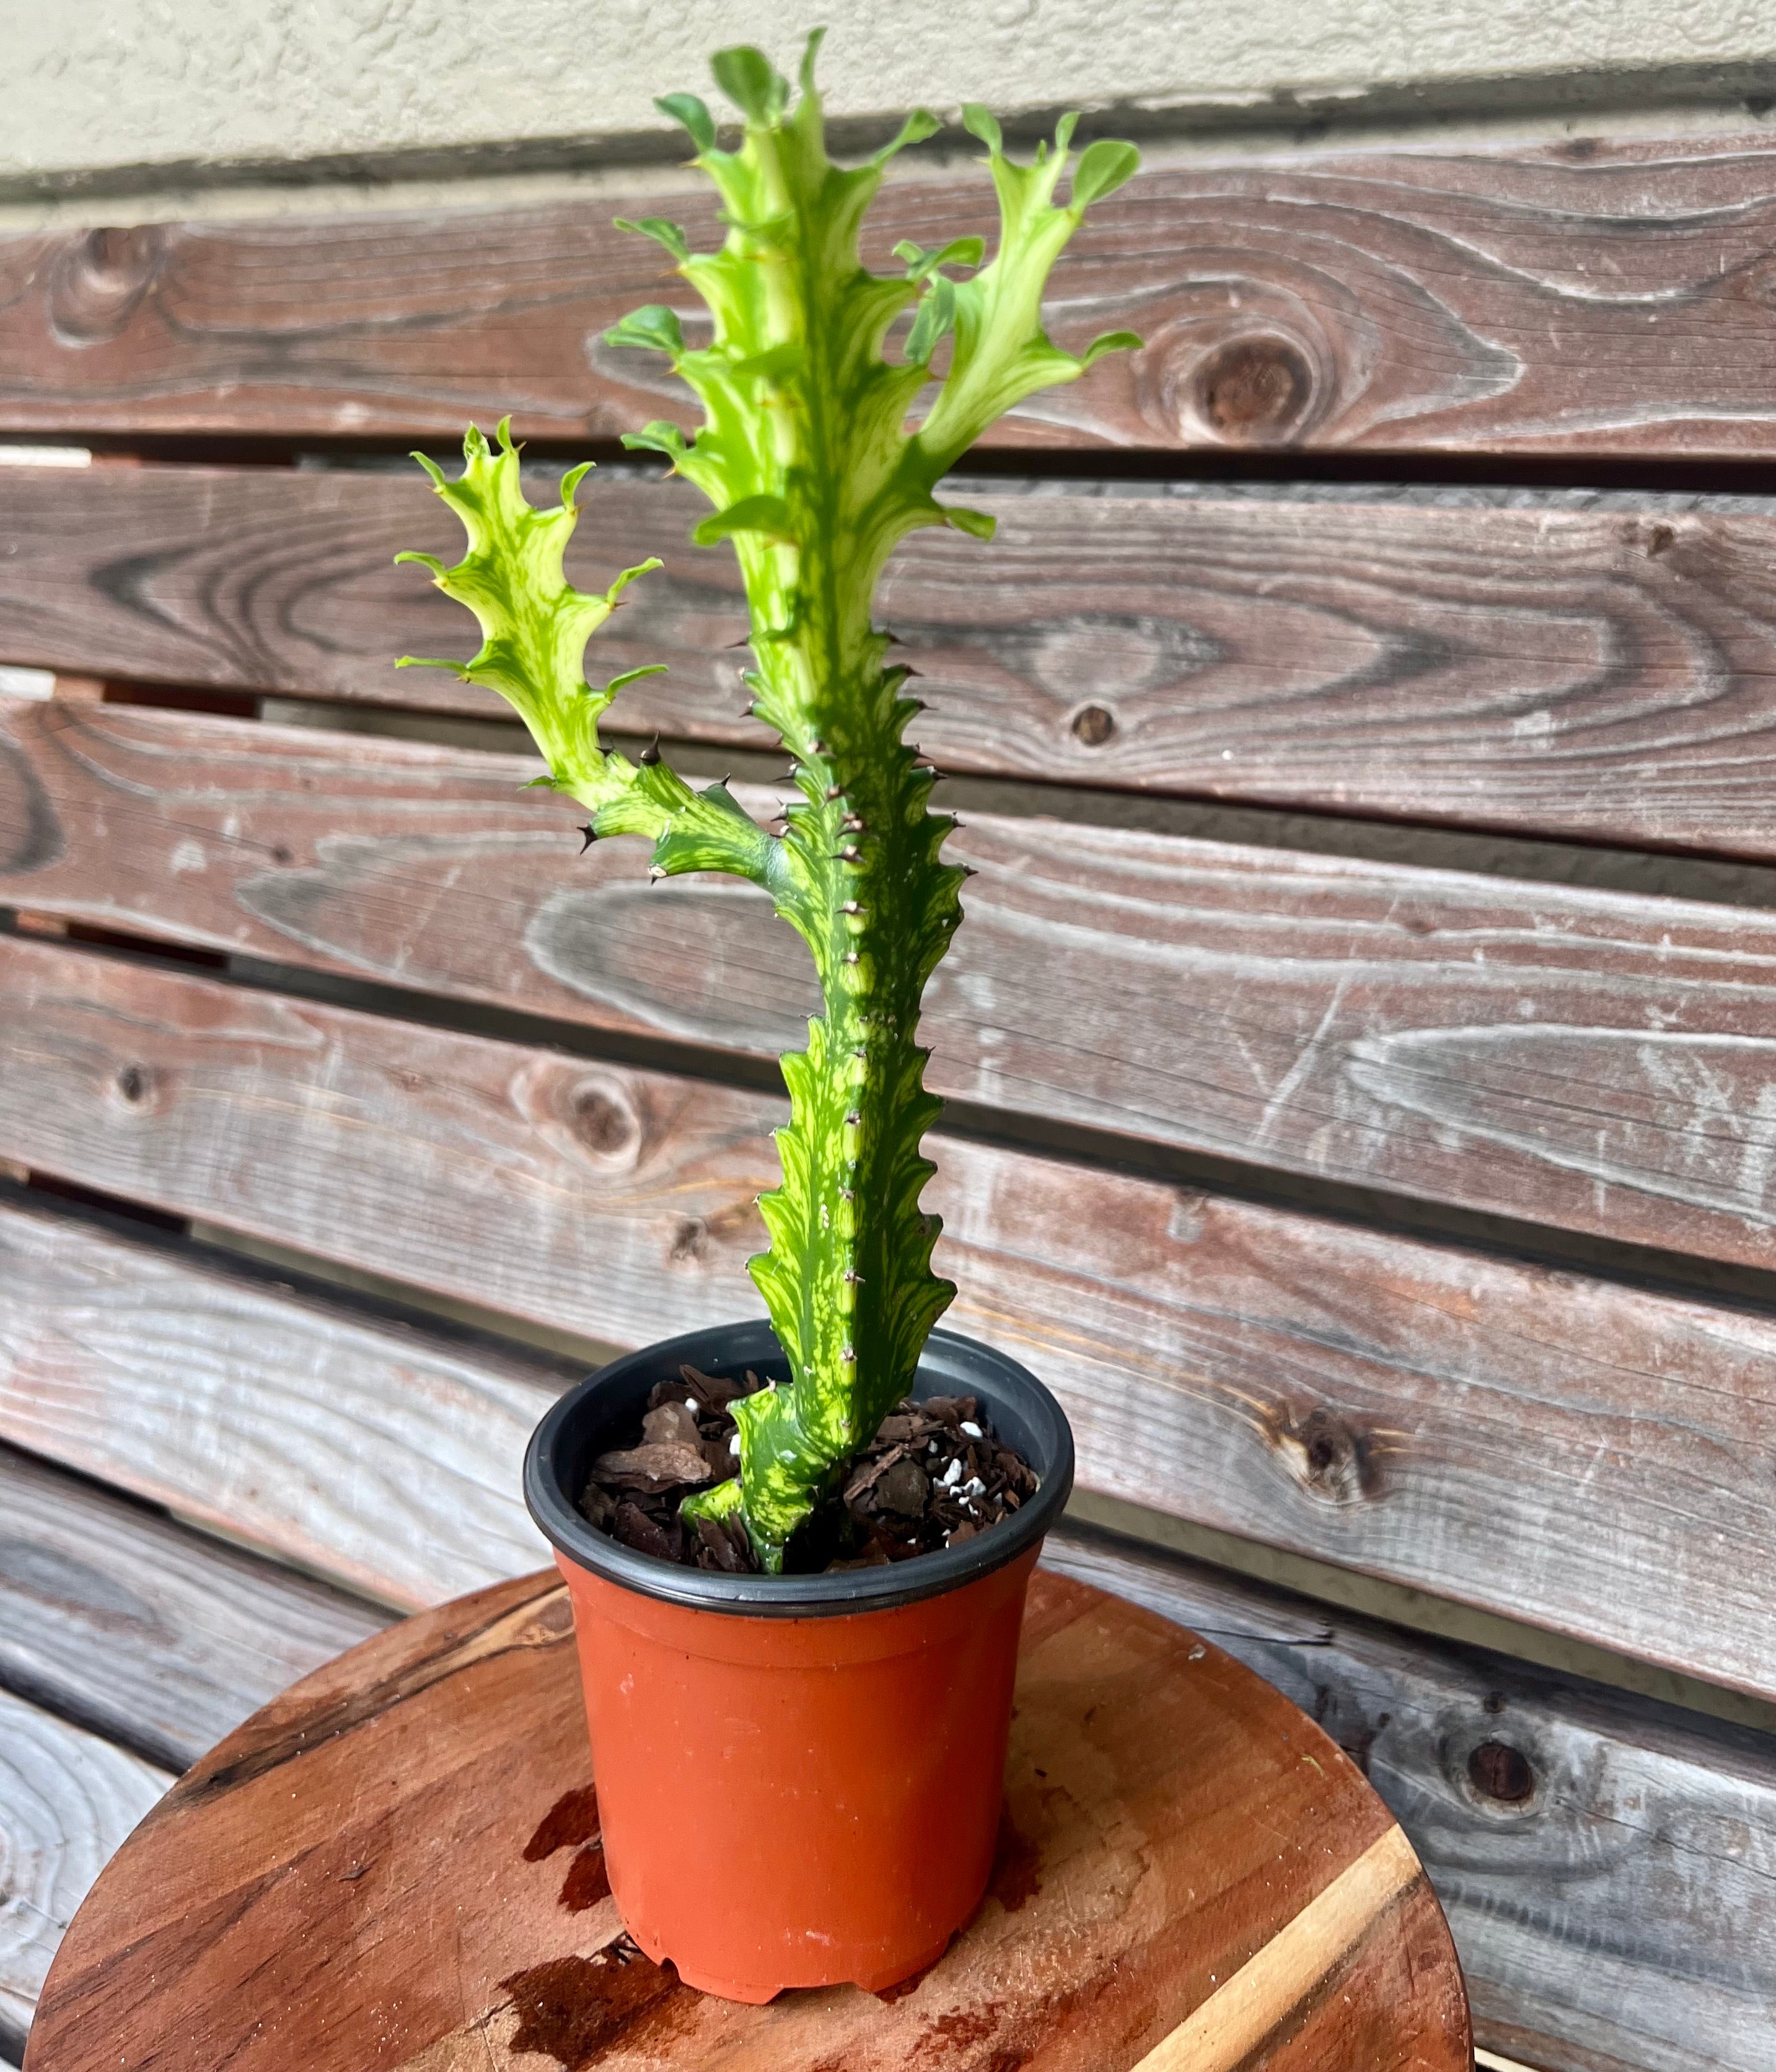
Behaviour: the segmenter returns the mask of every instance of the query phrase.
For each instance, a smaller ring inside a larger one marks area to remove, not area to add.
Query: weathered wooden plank
[[[518,1496],[523,1448],[531,1429],[567,1375],[558,1363],[380,1318],[204,1261],[204,1254],[124,1239],[68,1216],[0,1206],[0,1431],[7,1440],[246,1539],[389,1602],[411,1608],[536,1565],[546,1552]],[[302,1585],[280,1577],[291,1614],[282,1638],[263,1637],[257,1657],[235,1647],[258,1585],[235,1581],[211,1614],[234,1657],[212,1696],[204,1695],[196,1638],[168,1673],[192,1707],[225,1708],[242,1678],[281,1674],[282,1651],[320,1647],[342,1621],[375,1616],[321,1592],[306,1605]],[[172,1572],[162,1548],[154,1571],[181,1594],[201,1585],[196,1572]]]
[[[1188,1624],[1274,1683],[1355,1756],[1408,1832],[1437,1891],[1457,1942],[1482,2043],[1548,2072],[1766,2072],[1776,2008],[1776,1742],[1752,1732],[1348,1615],[1087,1528],[1069,1527],[1049,1542],[1047,1563]]]
[[[1023,819],[974,816],[953,850],[978,867],[956,948],[929,993],[933,1085],[968,1102],[1659,1246],[1766,1265],[1776,1254],[1776,1172],[1768,1155],[1776,985],[1776,920],[1767,913]],[[639,850],[612,842],[584,857],[560,802],[520,789],[534,764],[125,708],[0,703],[0,897],[43,912],[768,1058],[797,1044],[815,993],[803,948],[750,890],[718,878],[648,887]],[[774,811],[772,794],[746,792],[756,812]]]
[[[0,1683],[175,1771],[182,1770],[283,1688],[388,1622],[386,1612],[205,1537],[18,1453],[0,1447]]]
[[[1057,339],[1074,348],[1110,325],[1138,328],[1146,347],[1023,407],[997,435],[1008,444],[1768,454],[1776,413],[1761,341],[1766,253],[1776,236],[1776,164],[1768,138],[1755,135],[1527,147],[1188,159],[1153,168],[1091,215],[1055,273],[1051,302]],[[607,435],[684,406],[654,364],[599,343],[607,324],[635,303],[662,299],[701,315],[654,247],[609,228],[611,215],[677,215],[700,246],[716,241],[713,197],[650,193],[640,180],[626,202],[21,233],[0,245],[0,429],[402,436],[451,433],[466,415],[512,412],[528,436]],[[883,266],[898,237],[930,244],[993,227],[987,183],[976,171],[964,179],[908,179],[884,195],[865,255]]]
[[[1079,1436],[1084,1486],[1398,1580],[1752,1690],[1776,1690],[1776,1614],[1766,1462],[1776,1449],[1776,1325],[1763,1317],[1200,1194],[1165,1182],[940,1137],[932,1203],[945,1215],[944,1267],[963,1289],[952,1321],[1023,1356],[1063,1395]],[[15,941],[0,945],[0,980],[14,1011],[0,1039],[0,1153],[110,1193],[200,1213],[327,1258],[620,1344],[758,1310],[742,1264],[763,1238],[754,1198],[772,1176],[779,1102],[731,1089],[398,1022]],[[330,1441],[322,1384],[304,1379],[294,1416],[286,1375],[352,1374],[323,1334],[299,1360],[278,1351],[258,1304],[237,1322],[233,1297],[192,1300],[176,1276],[150,1305],[169,1341],[150,1358],[137,1344],[147,1305],[120,1264],[91,1293],[39,1234],[0,1279],[10,1370],[0,1388],[0,1437],[185,1507],[164,1485],[134,1481],[198,1392],[239,1397],[314,1482],[303,1503],[356,1511],[327,1480],[341,1453],[392,1503],[401,1499],[361,1449],[380,1394],[434,1392],[473,1428],[485,1384],[367,1357],[349,1438]],[[535,1386],[495,1400],[500,1443],[466,1438],[472,1472],[507,1505]],[[369,1548],[351,1580],[407,1601],[433,1556],[409,1552],[393,1581]],[[245,1490],[273,1505],[255,1463],[228,1454],[212,1516]]]
[[[1097,495],[1054,491],[970,499],[1000,519],[989,576],[977,544],[948,532],[915,534],[890,568],[882,609],[926,680],[921,742],[944,768],[1772,856],[1776,841],[1766,804],[1776,775],[1776,520],[1767,514],[1500,509]],[[438,672],[394,673],[397,654],[467,652],[465,615],[393,554],[407,545],[453,552],[457,532],[421,479],[348,471],[150,467],[126,471],[15,468],[0,474],[0,656],[131,678],[503,713],[493,696]],[[732,555],[686,544],[701,500],[685,484],[620,479],[594,489],[574,553],[584,578],[657,553],[668,569],[638,587],[596,657],[609,672],[665,660],[672,673],[632,687],[619,710],[630,726],[738,746],[768,746],[771,737],[741,713],[731,646],[746,629]]]
[[[51,1959],[73,1914],[105,1862],[172,1781],[167,1773],[0,1689],[0,2047],[22,2054],[24,2035]]]

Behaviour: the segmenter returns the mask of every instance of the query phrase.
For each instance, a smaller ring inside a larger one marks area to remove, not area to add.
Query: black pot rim
[[[1014,1514],[967,1542],[886,1568],[796,1577],[734,1576],[680,1566],[638,1552],[595,1529],[578,1510],[569,1484],[579,1484],[598,1433],[632,1416],[649,1389],[687,1363],[714,1374],[786,1368],[771,1324],[760,1319],[693,1331],[643,1348],[605,1367],[565,1394],[541,1419],[527,1448],[524,1477],[525,1503],[539,1529],[561,1554],[602,1579],[641,1595],[690,1609],[739,1616],[802,1618],[850,1614],[912,1605],[970,1584],[1032,1550],[1059,1517],[1072,1488],[1075,1447],[1061,1405],[1032,1373],[1001,1352],[953,1331],[934,1330],[920,1361],[915,1395],[973,1394],[989,1407],[997,1435],[1018,1448],[1040,1477],[1038,1491]]]

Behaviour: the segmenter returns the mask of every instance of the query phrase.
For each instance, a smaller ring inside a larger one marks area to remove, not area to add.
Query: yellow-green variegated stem
[[[437,587],[475,612],[483,636],[482,648],[467,663],[404,656],[398,666],[439,667],[497,693],[520,715],[549,768],[538,781],[584,805],[591,815],[587,836],[640,833],[654,842],[653,870],[660,876],[703,870],[724,870],[769,887],[780,874],[780,845],[756,824],[720,783],[697,793],[657,758],[637,764],[599,746],[597,722],[625,684],[658,671],[656,667],[627,672],[596,690],[583,677],[584,648],[634,579],[660,565],[654,560],[622,572],[604,594],[581,593],[565,578],[564,552],[578,519],[574,495],[589,467],[574,469],[563,478],[558,507],[532,508],[521,486],[518,453],[503,421],[494,447],[471,426],[464,441],[464,474],[453,482],[426,455],[416,455],[467,534],[467,552],[453,568],[429,553],[408,553],[396,557],[431,569]]]
[[[739,149],[721,151],[708,109],[688,95],[660,103],[689,129],[730,226],[721,251],[693,255],[680,229],[660,219],[627,225],[661,242],[714,317],[713,343],[691,352],[672,310],[644,308],[607,335],[610,343],[660,349],[705,407],[694,441],[662,423],[627,441],[664,452],[715,507],[693,536],[703,545],[731,540],[745,581],[754,659],[753,710],[783,738],[797,792],[780,839],[758,827],[719,784],[697,793],[658,760],[635,764],[599,746],[596,722],[627,677],[594,691],[582,676],[584,646],[638,569],[593,596],[566,584],[561,558],[574,522],[575,470],[555,511],[528,507],[505,426],[495,451],[471,429],[461,479],[434,482],[468,530],[469,552],[454,568],[417,555],[481,622],[483,647],[458,673],[499,692],[524,717],[549,766],[546,782],[589,808],[589,834],[641,833],[652,841],[655,870],[724,870],[763,886],[812,950],[824,999],[804,1050],[783,1060],[791,1117],[778,1135],[783,1183],[760,1199],[771,1248],[750,1264],[789,1363],[791,1381],[738,1403],[740,1477],[685,1500],[686,1515],[741,1515],[765,1567],[780,1568],[787,1542],[912,1380],[928,1332],[955,1293],[931,1268],[939,1223],[919,1205],[931,1167],[920,1145],[940,1105],[924,1088],[918,1025],[923,989],[960,921],[963,870],[941,858],[952,820],[927,808],[932,776],[902,737],[917,709],[870,615],[876,584],[894,547],[915,528],[944,523],[988,539],[991,520],[935,500],[943,475],[993,421],[1037,389],[1078,377],[1100,352],[1139,342],[1117,333],[1074,358],[1046,339],[1039,310],[1048,272],[1091,202],[1123,183],[1137,162],[1132,146],[1096,142],[1079,158],[1061,204],[1072,119],[1029,167],[1012,163],[985,110],[966,109],[968,127],[986,144],[1002,221],[993,260],[971,238],[929,253],[902,245],[903,276],[876,277],[858,259],[858,231],[889,156],[938,126],[922,113],[870,164],[846,170],[828,160],[812,68],[817,36],[804,59],[800,100],[757,51],[718,53],[716,78],[746,117]],[[920,424],[910,422],[946,340],[949,362]],[[894,319],[916,306],[911,331],[894,358],[884,347]]]
[[[824,997],[804,1051],[784,1059],[791,1120],[778,1134],[783,1182],[761,1201],[771,1248],[751,1266],[789,1361],[791,1383],[740,1403],[742,1515],[767,1564],[911,1383],[927,1334],[955,1291],[931,1269],[939,1222],[919,1207],[932,1168],[920,1145],[940,1105],[924,1088],[918,1022],[923,988],[959,923],[964,870],[942,861],[951,818],[927,810],[932,776],[902,737],[918,709],[870,616],[874,589],[890,553],[912,528],[946,522],[984,536],[988,521],[938,504],[932,491],[957,457],[1000,415],[1038,388],[1076,377],[1116,337],[1076,360],[1046,340],[1039,313],[1046,275],[1092,199],[1125,180],[1136,162],[1129,146],[1094,146],[1079,162],[1065,207],[1053,199],[1067,162],[1066,137],[1027,169],[1007,160],[990,117],[970,109],[969,126],[986,142],[1002,208],[1001,244],[990,265],[977,240],[929,254],[904,246],[905,275],[875,277],[858,260],[858,231],[892,150],[937,127],[915,114],[890,150],[861,168],[832,164],[811,68],[817,38],[804,63],[800,101],[758,52],[735,49],[717,57],[717,80],[746,118],[739,149],[720,151],[708,110],[689,97],[660,104],[684,121],[721,195],[730,232],[720,252],[693,255],[676,226],[656,220],[632,226],[664,244],[714,317],[713,343],[693,352],[668,309],[638,311],[610,339],[663,349],[703,404],[706,421],[691,443],[664,425],[630,442],[663,450],[716,507],[695,536],[733,541],[746,590],[755,659],[754,712],[783,737],[798,792],[783,840],[783,872],[798,896],[780,905],[809,943]],[[908,423],[942,339],[952,339],[949,370],[919,430]],[[919,305],[905,349],[890,360],[883,343],[897,316]],[[726,1490],[689,1500],[687,1511],[734,1507]]]

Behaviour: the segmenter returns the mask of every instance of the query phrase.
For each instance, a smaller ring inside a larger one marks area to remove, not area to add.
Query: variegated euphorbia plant
[[[746,118],[738,149],[722,150],[707,106],[688,95],[658,104],[689,130],[729,226],[719,252],[694,253],[676,225],[656,219],[624,225],[663,245],[713,316],[712,342],[692,350],[669,308],[643,308],[606,334],[611,345],[657,348],[702,402],[706,421],[691,439],[660,422],[624,441],[663,454],[715,507],[693,535],[701,546],[732,541],[750,614],[752,712],[782,737],[797,793],[778,837],[755,823],[721,783],[696,791],[652,753],[635,761],[600,745],[597,723],[631,673],[594,689],[582,677],[585,644],[647,562],[595,596],[571,588],[561,568],[583,467],[565,477],[559,508],[530,508],[506,426],[495,450],[471,428],[458,480],[425,463],[469,533],[468,553],[454,569],[423,555],[441,589],[475,610],[485,644],[459,673],[502,694],[522,716],[549,766],[545,783],[588,809],[587,840],[634,832],[651,841],[654,875],[722,870],[758,886],[811,949],[825,1001],[804,1050],[782,1060],[791,1114],[777,1135],[783,1183],[760,1200],[771,1247],[750,1264],[787,1360],[791,1382],[738,1401],[740,1474],[686,1500],[685,1515],[739,1512],[764,1567],[780,1568],[787,1541],[910,1385],[929,1331],[956,1292],[931,1268],[939,1223],[919,1202],[934,1168],[920,1148],[941,1104],[923,1085],[921,995],[960,922],[964,870],[941,855],[954,820],[927,807],[934,775],[902,736],[918,709],[871,615],[876,584],[895,545],[916,528],[945,524],[986,541],[993,521],[934,498],[944,475],[997,417],[1041,388],[1077,379],[1101,353],[1140,341],[1113,333],[1075,358],[1046,339],[1039,306],[1049,272],[1091,203],[1123,184],[1138,163],[1132,145],[1102,140],[1083,150],[1061,204],[1072,117],[1028,166],[1013,162],[987,110],[966,107],[965,126],[986,146],[1001,218],[993,259],[973,237],[931,251],[897,246],[904,273],[882,278],[860,263],[859,228],[894,152],[939,127],[921,111],[866,165],[844,169],[828,160],[812,70],[817,35],[803,61],[800,99],[757,50],[729,49],[713,61],[717,81]],[[886,341],[910,306],[914,320],[897,352]],[[948,341],[948,370],[936,380],[932,358]]]

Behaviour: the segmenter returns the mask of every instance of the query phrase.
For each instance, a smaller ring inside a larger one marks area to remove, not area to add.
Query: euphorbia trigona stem
[[[938,126],[921,113],[869,165],[845,170],[827,158],[812,39],[804,63],[800,101],[758,51],[730,50],[715,60],[717,79],[746,118],[739,149],[721,151],[709,110],[689,96],[661,103],[689,129],[730,226],[719,253],[693,255],[678,227],[657,219],[627,225],[664,245],[714,318],[710,345],[689,350],[676,314],[658,305],[637,312],[608,335],[611,344],[660,349],[704,405],[706,422],[692,441],[664,423],[627,441],[662,452],[716,507],[694,536],[701,545],[733,541],[750,608],[754,713],[783,738],[798,793],[780,839],[757,828],[719,785],[694,794],[662,763],[636,767],[597,747],[596,719],[610,698],[578,681],[580,648],[616,598],[582,598],[559,575],[577,475],[547,516],[524,507],[509,444],[495,456],[472,434],[464,479],[438,486],[471,526],[471,557],[438,581],[477,610],[488,641],[466,673],[499,689],[523,713],[550,764],[550,782],[591,808],[594,833],[647,832],[658,872],[726,869],[761,885],[812,950],[824,999],[804,1050],[783,1059],[791,1118],[778,1133],[783,1183],[760,1200],[771,1248],[750,1264],[789,1363],[791,1383],[737,1402],[741,1475],[686,1501],[686,1516],[739,1511],[767,1567],[911,1383],[929,1330],[956,1291],[931,1269],[939,1223],[919,1198],[934,1169],[920,1145],[941,1104],[924,1089],[918,1026],[923,989],[960,921],[963,871],[941,857],[952,820],[927,810],[932,778],[902,738],[914,711],[870,609],[886,558],[910,531],[939,524],[988,539],[993,521],[935,500],[943,475],[995,419],[1038,388],[1078,377],[1100,352],[1139,342],[1116,333],[1074,358],[1046,340],[1039,306],[1048,272],[1090,203],[1123,183],[1137,162],[1132,146],[1102,141],[1082,154],[1065,207],[1054,204],[1073,121],[1026,167],[1011,163],[985,111],[965,110],[968,128],[987,145],[1002,222],[993,262],[974,238],[930,253],[902,245],[903,276],[875,277],[858,260],[857,232],[893,152]],[[945,340],[950,363],[920,423],[910,421]],[[918,306],[902,352],[884,357],[889,327]]]

